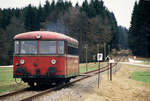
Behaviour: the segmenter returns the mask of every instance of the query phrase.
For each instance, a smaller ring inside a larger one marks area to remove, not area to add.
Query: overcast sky
[[[120,25],[127,27],[128,28],[129,28],[131,19],[131,16],[134,4],[136,0],[103,0],[105,5],[110,11],[114,12],[116,18],[119,26]],[[32,4],[34,6],[38,6],[40,2],[42,6],[43,5],[44,5],[46,0],[0,0],[0,8],[17,8],[15,7],[19,8],[27,6],[28,4]],[[78,2],[79,4],[83,4],[81,3],[85,0],[69,0],[72,1],[73,5],[77,4],[75,3]],[[48,0],[50,1],[52,0]]]

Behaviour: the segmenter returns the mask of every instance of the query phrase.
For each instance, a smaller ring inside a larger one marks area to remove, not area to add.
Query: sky
[[[108,11],[112,11],[115,15],[118,25],[121,25],[127,28],[129,28],[130,24],[132,11],[134,6],[134,4],[136,0],[102,0],[104,1],[104,5],[110,10]],[[0,0],[0,8],[21,8],[26,6],[30,4],[34,6],[38,6],[39,4],[44,5],[46,0]],[[72,1],[73,5],[75,5],[77,1],[80,5],[81,5],[84,0],[69,0]],[[50,2],[53,0],[49,0]]]

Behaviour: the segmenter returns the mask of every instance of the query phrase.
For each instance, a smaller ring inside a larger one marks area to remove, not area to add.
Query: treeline
[[[122,26],[118,26],[118,37],[117,35],[118,43],[118,48],[121,49],[128,49],[128,29],[127,28]]]
[[[150,1],[146,0],[141,0],[137,3],[138,2],[135,2],[134,9],[132,15],[131,28],[130,26],[129,33],[129,45],[132,50],[133,54],[139,56],[146,57],[150,57]]]
[[[17,34],[23,32],[30,31],[34,31],[42,29],[63,33],[75,38],[79,41],[79,48],[80,62],[84,62],[85,60],[85,44],[88,44],[88,59],[89,61],[93,61],[93,57],[97,54],[97,44],[101,45],[100,46],[100,51],[103,52],[104,50],[107,51],[112,47],[117,47],[118,39],[115,38],[118,36],[118,29],[116,20],[114,14],[107,9],[104,5],[103,1],[101,0],[92,0],[89,2],[85,0],[81,6],[78,5],[78,3],[74,6],[72,6],[72,3],[68,1],[59,0],[56,2],[53,0],[52,2],[46,1],[44,6],[39,5],[39,7],[34,7],[30,5],[24,8],[8,9],[0,9],[0,65],[11,64],[12,64],[12,59],[14,47],[13,37]]]

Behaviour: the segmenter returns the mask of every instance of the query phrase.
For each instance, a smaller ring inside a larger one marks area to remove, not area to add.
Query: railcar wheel
[[[44,86],[42,87],[46,87],[46,84],[45,84],[41,82],[36,82],[36,86],[40,88],[40,87]]]
[[[61,80],[57,80],[55,81],[56,85],[60,85],[64,82]]]
[[[34,82],[28,82],[28,84],[30,87],[34,87]]]
[[[69,79],[65,79],[65,81],[64,81],[66,84],[70,82],[70,77]]]

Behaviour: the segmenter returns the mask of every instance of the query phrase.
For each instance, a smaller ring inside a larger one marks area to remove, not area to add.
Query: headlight
[[[38,40],[39,38],[40,40],[41,36],[37,34],[36,37]]]
[[[52,59],[51,62],[52,64],[56,64],[56,60],[54,59]]]
[[[25,62],[22,58],[20,61],[20,64],[24,64]]]

